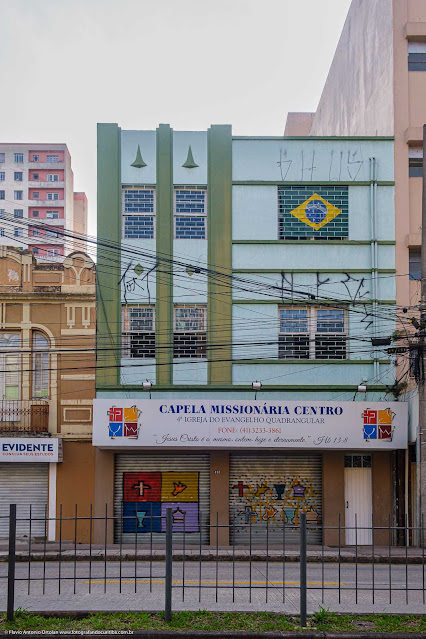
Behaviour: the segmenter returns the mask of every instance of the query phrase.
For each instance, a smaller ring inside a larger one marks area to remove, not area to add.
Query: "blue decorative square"
[[[110,422],[109,425],[109,436],[112,437],[119,437],[123,436],[123,423],[117,422]]]
[[[363,427],[363,431],[364,439],[377,439],[377,425],[364,425]]]
[[[123,533],[142,533],[161,532],[161,502],[125,502],[123,505]]]

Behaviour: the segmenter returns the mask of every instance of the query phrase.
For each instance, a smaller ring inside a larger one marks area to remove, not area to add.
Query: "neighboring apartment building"
[[[91,445],[92,405],[94,395],[95,337],[95,268],[92,259],[77,250],[68,255],[61,264],[53,263],[38,264],[30,250],[21,250],[15,247],[0,246],[0,499],[2,515],[8,515],[8,505],[12,502],[18,504],[18,517],[29,517],[31,507],[32,518],[31,537],[45,537],[44,515],[69,517],[74,515],[75,504],[79,503],[80,515],[88,515],[93,496],[85,468],[92,468],[93,450]],[[19,521],[18,538],[29,534],[29,522]],[[55,522],[53,518],[47,525],[48,539],[55,540]],[[7,535],[7,519],[0,519],[0,536]],[[66,520],[63,529],[64,538],[72,538]],[[77,534],[85,535],[83,524]]]
[[[87,233],[87,200],[85,194],[73,192],[73,174],[71,166],[71,158],[66,144],[36,144],[0,143],[0,244],[17,246],[31,249],[38,259],[61,261],[72,249],[85,250],[86,244],[84,239],[78,240],[73,238],[73,233]],[[67,238],[66,232],[72,232]]]
[[[321,524],[337,527],[324,533],[325,544],[338,544],[337,524],[369,526],[386,525],[396,503],[394,463],[407,447],[407,404],[390,400],[396,371],[387,353],[373,345],[371,339],[395,331],[395,257],[393,143],[392,138],[302,138],[233,136],[231,126],[212,126],[206,131],[174,131],[165,123],[155,131],[124,131],[114,124],[100,124],[98,130],[98,163],[97,364],[93,435],[95,451],[95,508],[98,514],[115,512],[117,525],[109,527],[109,541],[148,543],[163,536],[165,508],[173,506],[174,533],[192,532],[192,542],[218,543],[257,544],[282,540],[283,526],[298,524],[300,511],[308,513],[310,542],[321,542]],[[371,543],[370,531],[358,529],[358,543]],[[354,544],[354,527],[339,542]],[[379,530],[374,543],[388,543]],[[232,522],[231,531],[214,526]]]
[[[422,150],[423,126],[426,122],[426,1],[420,0],[353,0],[330,69],[316,113],[289,113],[284,135],[337,136],[389,135],[394,137],[395,177],[395,228],[396,292],[397,306],[400,310],[397,328],[404,334],[410,334],[408,317],[417,316],[420,297],[420,272],[422,173]],[[405,500],[406,513],[410,513],[412,525],[417,525],[419,514],[416,485],[421,474],[416,474],[416,461],[419,457],[416,445],[418,426],[418,402],[417,391],[410,394],[410,445],[406,460],[406,473],[410,475],[409,490]],[[407,369],[407,355],[398,361],[398,377],[409,382],[409,389],[415,386]],[[404,308],[409,312],[404,316],[402,312]]]

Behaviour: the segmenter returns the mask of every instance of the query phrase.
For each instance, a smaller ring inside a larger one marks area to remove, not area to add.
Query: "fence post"
[[[172,554],[173,550],[172,533],[172,527],[173,523],[172,518],[172,508],[168,507],[166,510],[166,550],[165,573],[165,621],[171,621],[172,615]]]
[[[306,513],[301,513],[300,516],[300,625],[305,628],[307,624],[307,563],[306,565],[307,557],[306,521]]]
[[[16,538],[16,504],[10,504],[9,523],[9,539],[8,562],[8,580],[7,603],[7,621],[13,621],[14,617],[15,575],[15,560]]]

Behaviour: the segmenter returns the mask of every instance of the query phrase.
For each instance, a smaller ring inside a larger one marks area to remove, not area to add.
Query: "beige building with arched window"
[[[94,396],[95,360],[95,264],[86,254],[75,250],[61,263],[39,264],[30,250],[0,246],[0,502],[3,515],[7,514],[9,502],[17,503],[19,516],[28,518],[30,505],[33,519],[47,512],[49,518],[74,515],[75,502],[79,504],[80,514],[94,501],[93,489],[92,402]],[[44,537],[44,520],[32,522],[31,537]],[[57,536],[53,519],[48,525],[47,536],[51,541]],[[28,523],[19,522],[18,537],[28,534]],[[5,534],[6,519],[0,519],[0,537]],[[79,534],[84,537],[83,525]],[[66,524],[62,534],[67,535]]]

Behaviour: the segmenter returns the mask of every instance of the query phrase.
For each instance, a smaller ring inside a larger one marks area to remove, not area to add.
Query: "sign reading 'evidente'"
[[[62,461],[62,440],[55,438],[0,438],[0,462],[55,462]]]
[[[94,406],[93,445],[101,447],[139,448],[251,448],[274,449],[278,448],[349,449],[402,449],[407,447],[407,404],[396,402],[373,402],[275,401],[237,400],[133,400],[95,399]]]

